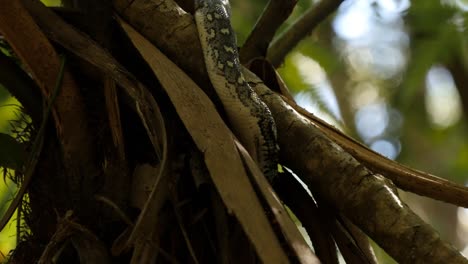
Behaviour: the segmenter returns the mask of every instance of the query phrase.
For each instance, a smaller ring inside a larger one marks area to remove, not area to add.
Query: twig
[[[311,33],[320,22],[327,18],[330,14],[334,12],[343,1],[344,0],[322,0],[317,6],[313,7],[302,16],[286,31],[280,36],[274,40],[268,51],[267,58],[276,68],[280,65],[284,59],[287,53],[291,51],[298,43],[301,40]]]
[[[298,0],[270,0],[257,22],[254,28],[248,37],[240,51],[240,61],[244,64],[256,57],[265,57],[269,45],[273,38],[276,31],[289,16]]]

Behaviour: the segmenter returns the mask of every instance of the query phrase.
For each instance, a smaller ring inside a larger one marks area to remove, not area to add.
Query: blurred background
[[[462,184],[468,185],[468,142],[467,138],[468,96],[468,0],[345,0],[335,14],[322,23],[287,56],[279,71],[300,105],[387,157],[423,171],[437,175]],[[468,257],[468,210],[402,192],[402,197],[414,211],[438,230],[443,238],[454,245]],[[238,44],[242,45],[268,0],[231,0],[233,25],[238,35]],[[19,117],[18,102],[0,85],[0,132],[13,133],[9,122]],[[16,225],[10,225],[0,235],[0,253],[5,256],[15,245]],[[293,14],[280,31],[284,31],[307,10],[319,2],[314,0],[299,0]],[[6,210],[5,204],[17,187],[5,178],[0,187],[0,214]],[[377,253],[382,263],[395,263],[378,248]]]

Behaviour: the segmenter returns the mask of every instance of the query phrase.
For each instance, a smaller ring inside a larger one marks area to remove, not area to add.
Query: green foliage
[[[298,47],[298,51],[307,56],[314,59],[326,72],[331,73],[336,70],[340,67],[340,63],[342,63],[338,57],[332,47],[323,43],[315,43],[311,45],[310,40],[305,43],[300,43]]]
[[[401,87],[401,92],[398,96],[396,102],[403,111],[411,105],[412,101],[417,100],[418,94],[424,84],[424,79],[431,66],[446,62],[454,56],[458,56],[460,51],[456,47],[460,40],[459,36],[461,32],[458,31],[453,19],[458,14],[458,10],[447,5],[443,5],[437,1],[414,1],[406,18],[411,36],[411,54],[404,81]]]
[[[307,99],[311,101],[315,102],[319,109],[325,113],[330,117],[335,117],[326,100],[322,97],[321,92],[317,85],[318,84],[310,83],[306,82],[304,77],[301,73],[299,68],[300,66],[293,62],[292,55],[302,53],[291,53],[286,59],[283,66],[278,70],[287,85],[291,90],[292,93],[297,94],[301,92],[305,92],[304,95],[308,97]]]
[[[45,5],[50,6],[60,6],[62,1],[60,0],[41,0],[41,3],[42,1]]]

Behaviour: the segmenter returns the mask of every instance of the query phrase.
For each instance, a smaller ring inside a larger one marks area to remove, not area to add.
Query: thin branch
[[[345,134],[296,104],[294,101],[284,98],[287,103],[321,130],[326,136],[334,141],[360,161],[364,165],[374,171],[380,173],[393,182],[400,189],[431,198],[459,206],[468,207],[468,188],[440,177],[411,168],[391,160],[372,150]]]
[[[343,0],[322,0],[317,6],[313,7],[309,10],[301,17],[285,32],[275,40],[273,42],[268,51],[267,59],[277,68],[283,61],[285,57],[298,43],[312,32],[318,24],[324,20],[339,7]]]
[[[268,47],[273,38],[275,33],[277,30],[289,16],[297,2],[297,0],[270,0],[268,4],[261,15],[254,28],[248,37],[240,51],[240,61],[244,64],[256,57],[265,57],[267,52]]]

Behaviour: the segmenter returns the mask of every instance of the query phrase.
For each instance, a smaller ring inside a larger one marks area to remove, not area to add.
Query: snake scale
[[[204,56],[205,63],[209,78],[222,104],[233,132],[255,160],[264,174],[271,183],[277,175],[278,149],[276,141],[276,127],[270,110],[249,85],[242,74],[238,53],[235,34],[230,23],[230,9],[228,0],[195,0],[195,19]]]

